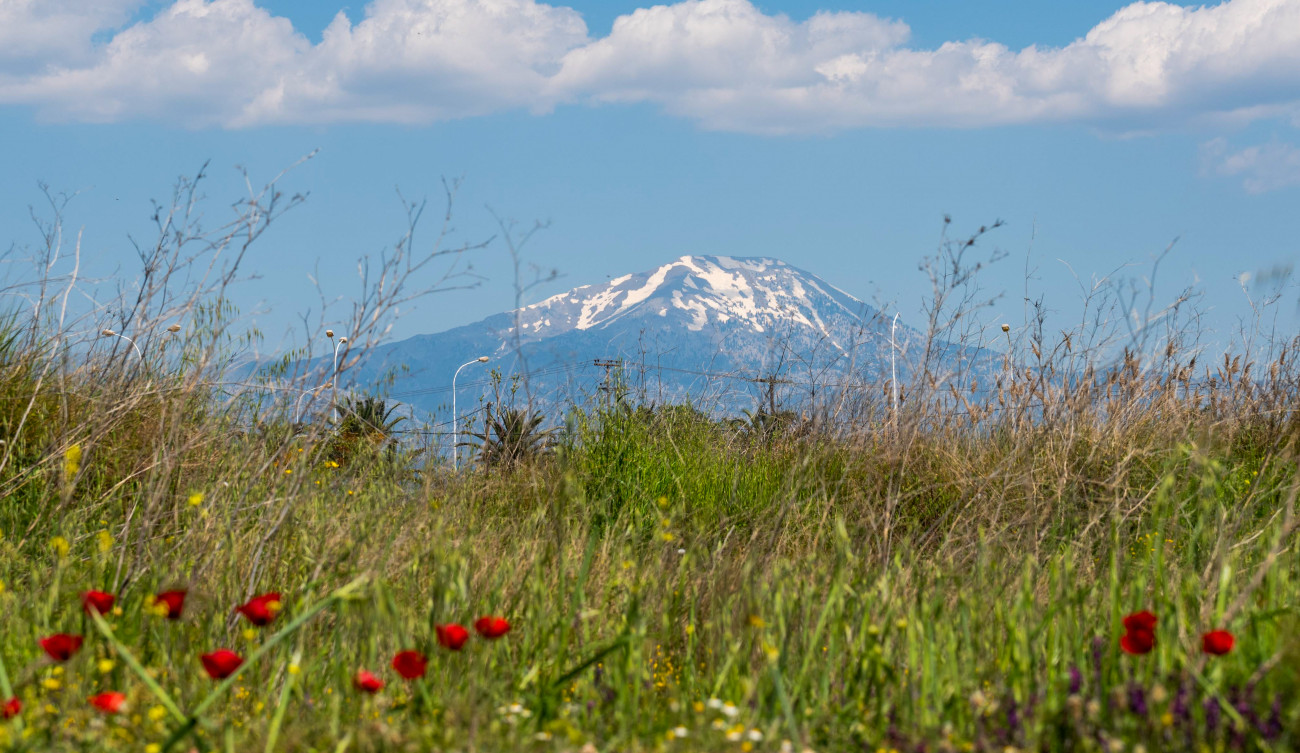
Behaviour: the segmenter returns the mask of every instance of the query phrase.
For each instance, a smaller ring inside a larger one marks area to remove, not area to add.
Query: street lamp
[[[453,407],[453,469],[458,471],[458,440],[455,383],[460,371],[467,366],[477,363],[484,363],[489,360],[489,356],[481,356],[458,367],[453,377],[452,387]]]
[[[293,423],[298,424],[301,413],[301,404],[302,398],[309,394],[317,394],[321,391],[332,386],[332,383],[326,383],[316,388],[310,389],[302,392],[295,402],[295,406]]]
[[[895,332],[898,318],[901,312],[895,314],[891,328],[891,373],[892,405],[894,414],[897,415],[898,393],[898,389],[896,369],[896,349]]]
[[[142,352],[134,340],[111,329],[105,329],[101,331],[101,335],[105,337],[116,337],[128,341],[135,350],[141,361],[143,363],[144,357]]]
[[[348,338],[344,336],[339,339],[334,348],[332,375],[332,382],[333,386],[332,395],[332,406],[335,420],[338,420],[337,395],[338,369],[338,352],[339,348],[348,342]],[[333,339],[335,332],[331,329],[327,329],[326,334],[328,338]]]

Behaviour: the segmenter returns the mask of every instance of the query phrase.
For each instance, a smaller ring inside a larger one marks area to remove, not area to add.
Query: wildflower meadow
[[[15,411],[5,416],[10,445],[1,549],[3,744],[12,750],[700,750],[1287,750],[1295,743],[1299,707],[1294,422],[1272,432],[1187,408],[1180,427],[1101,424],[1069,441],[1028,428],[992,436],[879,438],[861,443],[795,439],[753,444],[724,441],[725,428],[694,414],[578,413],[578,431],[551,455],[507,469],[413,471],[382,454],[330,461],[329,437],[269,439],[277,427],[238,428],[182,383],[137,385],[131,405],[120,404],[123,385],[87,395],[76,382],[35,385],[8,353],[6,396],[31,398],[26,434],[14,433]]]
[[[103,333],[63,321],[57,279],[33,292],[37,307],[12,311],[0,328],[0,748],[19,751],[540,751],[775,752],[836,751],[1290,751],[1300,742],[1300,562],[1297,547],[1299,341],[1281,341],[1208,364],[1172,341],[1153,356],[1086,348],[1082,331],[1009,349],[994,388],[960,392],[924,371],[892,395],[875,384],[836,404],[730,420],[681,404],[654,404],[625,389],[551,409],[544,422],[522,408],[501,415],[500,430],[472,429],[458,469],[443,448],[398,431],[381,396],[332,395],[337,384],[286,369],[261,382],[227,367],[248,344],[219,288],[188,287],[181,278],[143,283],[132,326]],[[364,344],[364,323],[383,319],[382,297],[366,304],[340,333]]]

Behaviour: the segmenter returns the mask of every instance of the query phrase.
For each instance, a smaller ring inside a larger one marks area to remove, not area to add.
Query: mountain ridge
[[[452,373],[461,365],[486,354],[505,377],[528,370],[528,396],[545,404],[578,401],[595,394],[605,374],[594,361],[622,359],[640,366],[640,391],[655,402],[701,401],[701,375],[742,383],[779,373],[816,395],[819,384],[833,384],[849,376],[871,379],[887,375],[892,341],[902,351],[921,334],[900,324],[894,339],[880,311],[819,277],[777,258],[687,255],[649,270],[620,276],[607,282],[579,286],[529,305],[472,323],[379,346],[347,379],[357,384],[375,383],[385,372],[394,374],[390,395],[434,417],[446,414]],[[706,382],[704,392],[718,385],[717,410],[730,413],[753,404],[747,392]],[[466,389],[473,377],[459,385],[457,398],[466,406],[482,397],[482,384]]]

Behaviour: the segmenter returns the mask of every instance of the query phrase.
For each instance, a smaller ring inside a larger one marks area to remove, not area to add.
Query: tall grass
[[[0,336],[0,489],[0,690],[23,708],[0,726],[0,742],[16,750],[739,750],[1286,750],[1296,747],[1300,718],[1300,559],[1297,555],[1297,373],[1289,346],[1258,367],[1241,357],[1198,379],[1173,351],[1168,366],[1143,367],[1132,354],[1110,368],[1078,369],[1069,345],[1042,347],[991,391],[920,375],[898,412],[864,398],[781,432],[745,434],[688,408],[573,407],[553,452],[507,467],[450,468],[361,444],[342,452],[327,422],[294,423],[284,403],[261,391],[226,393],[219,295],[187,310],[186,336],[152,343],[140,358],[97,337],[77,342],[64,322],[15,315]],[[481,615],[504,615],[513,628],[498,640],[474,637],[458,652],[438,645],[436,625],[470,624]],[[1158,615],[1152,652],[1123,653],[1124,616],[1144,609]],[[252,595],[279,591],[284,610],[260,629],[232,611]],[[198,656],[220,647],[245,656],[242,671],[222,683],[206,677]],[[86,636],[85,646],[65,664],[46,658],[37,639],[59,632]],[[431,657],[424,679],[403,681],[388,664],[404,648]],[[161,618],[151,596],[178,587],[189,592],[181,620]],[[79,594],[95,588],[118,597],[102,620],[83,611]],[[1222,657],[1202,652],[1203,633],[1229,629],[1237,645]],[[106,715],[86,700],[109,689],[127,694],[126,710]],[[373,697],[352,687],[363,668],[387,683]],[[305,375],[286,394],[320,387]]]
[[[208,390],[185,390],[185,376],[104,378],[103,364],[37,383],[43,367],[26,351],[10,349],[2,367],[7,464],[0,558],[4,664],[23,713],[2,729],[15,748],[131,750],[168,741],[178,727],[156,690],[189,715],[212,687],[196,657],[219,646],[250,656],[276,628],[252,629],[230,611],[254,592],[284,593],[283,626],[361,575],[366,581],[278,640],[214,702],[181,745],[312,750],[581,748],[614,749],[1058,749],[1179,748],[1287,749],[1299,717],[1294,426],[1191,410],[1140,426],[1115,409],[1064,436],[1033,422],[1010,428],[882,429],[861,437],[737,438],[731,428],[688,410],[575,412],[565,442],[552,456],[510,469],[453,474],[439,465],[414,473],[384,453],[358,454],[336,468],[327,437],[243,422]],[[499,641],[474,640],[460,653],[438,648],[434,624],[470,622],[482,614],[504,614],[514,629]],[[1159,615],[1156,649],[1143,657],[1120,652],[1121,616],[1143,608]],[[118,594],[109,642],[82,613],[77,594],[93,588]],[[43,660],[36,639],[57,631],[87,635],[87,647],[65,666]],[[429,677],[410,685],[386,668],[396,650],[415,647],[433,657]],[[168,622],[151,613],[147,597],[175,586],[191,591],[183,620]],[[106,719],[85,698],[107,688],[129,694],[130,711]],[[1203,656],[1199,636],[1216,627],[1233,631],[1239,643],[1228,656]],[[352,689],[351,676],[365,667],[389,684],[373,699]],[[155,684],[134,673],[118,648],[131,653]]]

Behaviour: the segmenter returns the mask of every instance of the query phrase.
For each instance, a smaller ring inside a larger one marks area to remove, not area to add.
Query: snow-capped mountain
[[[701,332],[710,327],[740,326],[759,334],[795,327],[834,340],[835,330],[847,318],[855,322],[870,310],[863,302],[813,276],[776,259],[705,256],[686,256],[650,272],[626,275],[601,286],[583,286],[520,310],[521,333],[529,340],[557,336],[573,330],[598,330],[627,326],[622,320],[658,317],[689,332]]]
[[[658,403],[692,401],[695,405],[731,411],[752,407],[761,390],[758,378],[778,378],[783,401],[811,397],[850,378],[872,380],[889,377],[890,323],[877,310],[814,275],[776,259],[686,256],[650,271],[622,276],[603,284],[582,286],[520,309],[440,333],[414,337],[378,348],[351,378],[362,385],[388,372],[396,376],[390,392],[393,398],[440,417],[449,417],[451,376],[460,365],[486,354],[490,363],[463,371],[457,385],[461,410],[483,398],[489,368],[507,375],[528,373],[527,388],[532,398],[550,404],[596,396],[608,370],[594,361],[619,361],[609,372],[635,395]],[[900,354],[919,334],[900,324],[895,338]]]

